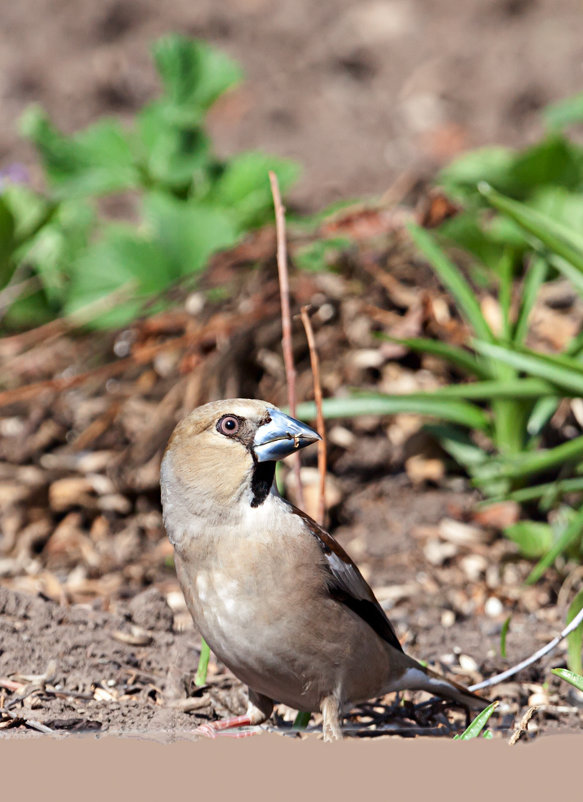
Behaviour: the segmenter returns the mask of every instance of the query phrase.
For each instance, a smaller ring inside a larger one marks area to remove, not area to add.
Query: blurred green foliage
[[[47,194],[38,194],[25,185],[4,181],[0,189],[0,291],[8,287],[12,292],[4,294],[4,325],[9,326],[35,326],[61,314],[99,328],[126,324],[141,311],[145,302],[180,279],[200,273],[213,253],[233,245],[244,232],[265,222],[273,214],[268,173],[273,169],[284,192],[298,176],[298,167],[289,161],[257,152],[244,152],[224,161],[215,156],[205,128],[205,116],[215,100],[241,80],[241,70],[231,59],[203,42],[171,34],[154,43],[153,56],[162,86],[162,94],[139,111],[129,129],[114,119],[103,119],[70,137],[60,133],[40,107],[29,108],[21,122],[22,134],[33,142],[40,156],[47,185]],[[135,224],[112,222],[101,212],[97,199],[122,193],[132,198],[138,220]]]

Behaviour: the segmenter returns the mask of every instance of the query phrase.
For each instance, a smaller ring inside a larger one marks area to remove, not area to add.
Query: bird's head
[[[162,499],[166,524],[179,508],[183,514],[205,516],[208,520],[221,513],[228,514],[236,505],[259,506],[264,502],[272,486],[276,461],[320,439],[319,435],[307,425],[288,416],[272,405],[264,401],[247,399],[230,399],[209,403],[197,408],[177,425],[170,439],[164,455],[161,470]]]

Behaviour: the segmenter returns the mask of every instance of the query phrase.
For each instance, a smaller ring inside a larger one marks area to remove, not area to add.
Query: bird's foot
[[[232,732],[228,730],[236,730],[241,727],[251,727],[253,723],[249,715],[241,715],[243,716],[234,717],[206,723],[201,725],[194,730],[194,734],[213,739],[220,735],[221,736],[240,738],[257,734],[262,731],[260,727],[256,726],[248,730]]]

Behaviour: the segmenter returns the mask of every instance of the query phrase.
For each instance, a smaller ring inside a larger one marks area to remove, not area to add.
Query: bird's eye
[[[228,436],[236,434],[239,431],[240,425],[239,419],[236,416],[228,415],[221,418],[217,424],[217,428],[220,433]]]

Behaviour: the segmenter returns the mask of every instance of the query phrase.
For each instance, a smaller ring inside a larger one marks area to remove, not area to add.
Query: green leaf
[[[348,418],[364,415],[391,415],[405,412],[439,418],[473,428],[484,430],[489,426],[488,416],[480,409],[471,404],[453,399],[439,399],[430,395],[386,396],[378,394],[366,396],[324,399],[322,407],[324,416],[328,418]],[[301,420],[311,420],[315,418],[316,410],[313,401],[298,405],[296,413]]]
[[[176,34],[172,34],[161,38],[153,45],[153,56],[167,96],[171,103],[178,109],[193,111],[197,113],[210,107],[221,94],[238,83],[242,76],[240,66],[222,52],[199,40]]]
[[[553,542],[553,531],[550,525],[538,522],[537,521],[520,521],[504,529],[504,533],[506,537],[517,544],[523,557],[531,559],[538,558],[547,553],[551,547]]]
[[[508,198],[493,190],[491,186],[483,182],[479,186],[479,190],[489,203],[500,211],[507,215],[517,223],[527,232],[535,237],[544,245],[556,254],[567,260],[579,270],[583,272],[583,237],[577,233],[551,219],[549,216],[535,210],[526,205]]]
[[[139,184],[139,174],[133,159],[132,144],[117,121],[104,119],[71,137],[64,136],[53,127],[45,113],[39,107],[33,107],[26,112],[21,121],[21,127],[24,135],[33,141],[40,153],[49,180],[53,184],[56,196],[68,199],[90,195],[102,195],[134,187]]]
[[[117,224],[106,227],[101,239],[91,245],[83,256],[74,264],[69,295],[65,307],[65,313],[86,321],[96,328],[105,328],[125,325],[140,313],[144,303],[149,297],[166,289],[178,276],[178,271],[162,245],[157,242],[149,241],[127,225]]]
[[[310,721],[311,717],[311,713],[307,712],[299,711],[297,714],[293,724],[293,730],[301,730],[305,729],[308,725]]]
[[[438,182],[448,194],[463,199],[476,198],[476,185],[481,181],[486,181],[503,191],[511,189],[508,179],[515,157],[514,153],[509,148],[497,147],[487,147],[469,151],[456,159],[439,173]]]
[[[232,217],[226,210],[201,203],[181,201],[160,192],[153,192],[144,197],[144,215],[159,247],[164,251],[166,259],[173,265],[173,273],[177,276],[184,276],[199,272],[205,267],[211,255],[234,244],[238,236],[238,229]]]
[[[496,700],[477,715],[464,732],[458,735],[454,736],[454,740],[469,740],[475,738],[480,734],[498,705],[500,701]]]
[[[179,125],[173,120],[168,106],[162,102],[156,101],[149,104],[142,109],[137,118],[139,137],[144,151],[143,159],[149,180],[171,188],[181,189],[193,185],[199,195],[202,191],[208,191],[210,176],[206,173],[212,166],[210,140],[198,124]]]
[[[477,466],[482,464],[489,458],[487,452],[482,449],[473,442],[469,434],[465,431],[453,425],[437,423],[438,424],[428,423],[423,427],[427,432],[438,441],[440,445],[445,451],[451,455],[456,462],[470,472]]]
[[[580,675],[583,673],[582,651],[583,645],[583,620],[574,630],[567,635],[567,646],[568,650],[567,659],[567,664],[570,670]],[[583,590],[578,592],[569,607],[566,619],[567,626],[583,608]]]
[[[507,655],[506,645],[507,637],[512,616],[508,616],[505,620],[502,626],[500,636],[500,654],[503,659],[506,659]]]
[[[535,254],[531,260],[526,273],[522,289],[519,313],[515,327],[513,337],[514,343],[519,345],[523,343],[527,333],[529,318],[537,298],[540,289],[545,280],[547,272],[547,262],[541,257]]]
[[[461,312],[481,339],[491,341],[495,338],[482,313],[474,291],[455,264],[449,259],[437,244],[435,240],[425,229],[413,224],[409,224],[408,229],[414,242],[431,264],[444,286],[451,292],[458,304]]]
[[[577,397],[583,394],[583,364],[572,358],[562,355],[539,354],[525,349],[515,350],[490,343],[475,341],[473,345],[477,351],[494,360],[498,360],[528,374],[548,381],[564,390],[566,395]]]
[[[10,279],[16,265],[13,259],[15,244],[15,223],[13,215],[5,201],[0,195],[0,287],[4,287]]]
[[[526,584],[534,584],[543,574],[548,567],[553,564],[556,558],[565,551],[566,551],[571,544],[581,537],[583,530],[583,507],[576,514],[565,528],[562,533],[544,557],[538,562],[529,575],[526,580]]]
[[[295,248],[293,254],[293,260],[295,265],[301,270],[312,272],[317,272],[329,269],[331,262],[337,259],[339,253],[348,250],[352,245],[352,241],[346,237],[332,237],[334,238],[319,239],[305,246]]]
[[[570,684],[583,693],[583,676],[577,674],[572,671],[566,669],[560,668],[555,668],[557,669],[552,669],[552,673],[556,675]]]
[[[461,369],[465,372],[483,379],[492,378],[486,364],[478,359],[470,352],[462,348],[437,340],[426,338],[395,338],[380,332],[378,338],[405,346],[416,352],[427,353],[439,357]]]
[[[493,234],[491,227],[479,224],[479,217],[474,209],[458,214],[446,220],[439,228],[439,234],[456,244],[475,256],[482,263],[495,270],[503,252],[503,246]],[[524,237],[521,237],[521,245],[524,245]]]
[[[543,111],[543,119],[550,128],[558,129],[562,129],[570,125],[583,121],[583,93],[578,94],[561,100],[547,106]]]
[[[210,648],[203,637],[201,635],[201,648],[197,670],[195,677],[194,682],[197,687],[201,687],[206,685],[207,679],[208,665],[210,657]]]
[[[259,152],[245,152],[234,157],[228,161],[222,174],[214,184],[210,199],[219,205],[223,205],[234,210],[242,229],[259,225],[273,217],[273,204],[268,173],[272,171],[276,174],[282,194],[293,184],[299,174],[299,166],[290,160],[281,159]]]

